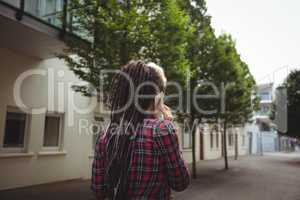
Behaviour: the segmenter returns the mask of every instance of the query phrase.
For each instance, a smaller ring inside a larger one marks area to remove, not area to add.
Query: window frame
[[[28,113],[23,110],[26,110],[15,106],[7,106],[4,119],[4,125],[2,131],[3,134],[1,134],[0,141],[0,152],[3,153],[24,153],[28,152],[29,140],[30,131],[31,123],[31,115]],[[23,145],[24,143],[23,147],[4,147],[5,134],[7,115],[8,112],[21,114],[25,114],[26,115],[25,122],[24,134]]]
[[[210,148],[213,149],[215,148],[214,145],[215,147],[214,142],[214,131],[212,131],[214,130],[210,131]]]
[[[186,128],[185,124],[182,125],[181,134],[181,138],[182,140],[181,145],[183,150],[191,150],[192,148],[192,132],[190,130],[186,130]],[[188,135],[188,139],[189,139],[188,143],[185,143],[185,140],[187,135]],[[188,144],[187,146],[184,144]]]
[[[229,147],[233,147],[234,145],[234,141],[235,143],[234,138],[234,133],[233,132],[229,132],[228,137],[228,145]]]
[[[42,151],[63,151],[64,145],[64,129],[65,113],[59,112],[55,112],[47,111],[44,118],[44,124],[43,133],[42,142],[41,147],[42,145]],[[52,117],[59,117],[60,121],[59,122],[59,131],[58,142],[58,146],[44,146],[45,132],[46,124],[46,120],[47,116]]]
[[[246,135],[244,133],[242,136],[242,146],[245,147],[246,145]]]
[[[216,147],[218,150],[220,145],[219,144],[219,131],[217,131],[216,134]]]

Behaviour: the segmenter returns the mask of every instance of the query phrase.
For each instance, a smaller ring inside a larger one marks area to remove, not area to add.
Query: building
[[[73,92],[70,86],[79,81],[61,60],[56,59],[53,53],[60,52],[65,47],[60,38],[64,32],[63,24],[60,19],[63,9],[63,0],[52,0],[48,1],[40,0],[27,1],[21,0],[0,0],[0,7],[0,78],[1,82],[0,117],[0,190],[72,179],[90,178],[90,165],[92,157],[93,135],[89,124],[93,121],[93,112],[87,112],[91,106],[93,101]]]
[[[249,136],[249,154],[261,154],[264,152],[274,152],[279,150],[279,138],[275,126],[270,118],[270,115],[274,99],[273,94],[273,86],[272,82],[267,84],[258,85],[255,92],[260,99],[259,106],[260,110],[255,113],[252,119],[252,123],[247,124],[246,129]]]
[[[197,162],[203,160],[223,159],[224,155],[223,148],[224,148],[223,141],[223,130],[220,123],[202,123],[193,128],[184,131],[183,126],[179,124],[177,125],[181,130],[178,132],[182,149],[183,155],[186,161],[190,163],[192,162],[192,139],[191,130],[195,130],[195,138],[196,160]],[[232,127],[227,129],[227,148],[228,156],[231,157],[238,155],[239,156],[243,156],[248,154],[248,136],[245,131],[243,127]]]

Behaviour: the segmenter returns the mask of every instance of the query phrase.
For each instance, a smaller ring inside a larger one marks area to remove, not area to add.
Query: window
[[[20,8],[20,2],[15,0],[14,1],[10,0],[2,0],[2,1],[11,5],[17,8]]]
[[[243,133],[242,138],[242,146],[245,146],[246,144],[246,137]]]
[[[41,9],[40,8],[40,4],[41,4],[40,0],[33,0],[29,1],[25,1],[25,6],[24,4],[25,8],[24,7],[25,11],[35,16],[40,16]]]
[[[262,92],[258,94],[260,95],[259,96],[261,100],[271,100],[271,97],[269,92]]]
[[[234,141],[234,134],[233,133],[229,133],[229,135],[227,136],[229,136],[228,140],[228,144],[229,146],[233,146],[233,141],[234,143],[233,139]]]
[[[63,122],[63,114],[52,113],[48,113],[45,118],[44,137],[43,142],[43,146],[47,148],[52,148],[59,149],[59,151],[62,147],[62,142]]]
[[[210,147],[213,148],[214,148],[214,133],[212,132],[210,132]]]
[[[261,107],[260,111],[262,115],[268,115],[270,111],[270,107],[267,105],[261,105]]]
[[[25,113],[19,109],[14,107],[9,107],[7,108],[6,117],[4,135],[2,145],[3,149],[10,151],[17,152],[21,152],[25,151],[26,147],[28,129],[29,125],[29,115]]]
[[[55,26],[61,27],[62,23],[61,20],[64,1],[65,0],[27,0],[25,2],[25,10],[26,12]]]
[[[183,126],[182,137],[182,145],[183,149],[191,149],[192,147],[192,130],[190,130],[188,125],[184,124]]]
[[[216,147],[219,148],[219,133],[217,131],[216,136]]]
[[[260,131],[266,131],[267,132],[271,130],[271,128],[269,124],[265,122],[261,122],[260,127]]]

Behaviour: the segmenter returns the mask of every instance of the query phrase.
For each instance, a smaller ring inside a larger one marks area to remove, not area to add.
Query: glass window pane
[[[269,92],[261,92],[259,95],[262,101],[263,100],[271,100],[271,97]]]
[[[26,0],[25,3],[25,11],[30,14],[50,24],[59,27],[63,26],[62,25],[62,18],[63,4],[63,0]]]
[[[2,0],[2,1],[11,5],[17,8],[21,7],[20,6],[20,0]]]
[[[38,17],[42,14],[40,14],[41,9],[40,11],[40,5],[39,0],[26,0],[25,3],[25,8],[24,8],[26,12],[34,16]]]
[[[5,131],[4,142],[4,147],[24,147],[24,140],[26,124],[26,114],[22,113],[7,112],[6,119]]]
[[[60,117],[56,116],[46,116],[45,126],[44,141],[44,146],[47,147],[55,147],[59,146],[60,125]]]

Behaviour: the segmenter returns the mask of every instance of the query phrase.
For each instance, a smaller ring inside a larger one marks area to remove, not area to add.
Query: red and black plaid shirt
[[[167,200],[171,198],[171,190],[180,191],[186,189],[190,181],[190,177],[189,172],[180,152],[178,143],[177,130],[171,121],[165,120],[151,119],[150,118],[144,120],[143,128],[135,135],[133,149],[133,153],[130,161],[128,181],[128,196],[132,199],[163,200]],[[106,157],[107,153],[106,151],[107,139],[106,135],[104,135],[97,140],[95,151],[95,156],[92,168],[92,189],[99,199],[105,199],[107,187],[104,177],[106,172]]]

